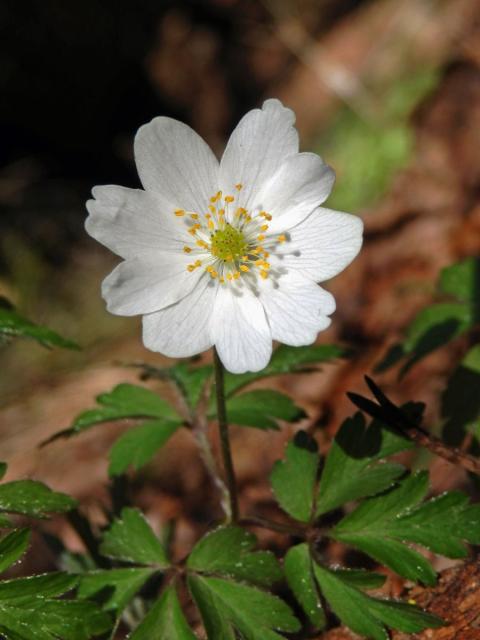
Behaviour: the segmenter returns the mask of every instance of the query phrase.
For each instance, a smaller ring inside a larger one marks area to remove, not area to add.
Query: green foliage
[[[235,640],[235,630],[246,640],[279,640],[283,638],[276,631],[294,632],[300,628],[299,622],[293,615],[289,607],[279,598],[257,588],[242,583],[215,577],[204,577],[199,575],[189,576],[188,582],[189,588],[202,616],[209,640],[217,640],[221,638],[227,640]]]
[[[368,427],[362,414],[358,413],[344,422],[336,436],[326,460],[319,487],[316,511],[318,515],[328,512],[350,501],[376,494],[390,487],[406,469],[398,463],[384,462],[382,459],[404,450],[412,448],[412,443],[382,426],[378,421],[372,421]],[[342,473],[337,473],[340,468]]]
[[[25,337],[31,339],[48,348],[57,347],[68,349],[78,350],[79,346],[74,342],[64,338],[52,330],[46,327],[38,325],[20,315],[5,298],[0,298],[0,338]]]
[[[119,475],[125,472],[130,466],[137,471],[144,466],[152,459],[155,454],[177,430],[182,424],[178,422],[168,422],[160,420],[158,421],[151,421],[137,427],[130,429],[117,439],[110,451],[109,457],[110,461],[109,470],[109,475],[114,476]]]
[[[71,591],[77,585],[78,577],[61,573],[51,573],[31,577],[0,581],[0,635],[7,640],[87,640],[108,630],[111,626],[111,619],[99,610],[95,603],[57,598]],[[28,543],[27,529],[8,534],[0,543],[0,550],[2,562],[2,569],[8,566],[7,556],[11,563],[16,562]]]
[[[111,450],[109,472],[111,476],[119,475],[125,472],[130,466],[137,470],[149,462],[158,451],[183,423],[173,407],[154,392],[147,388],[131,384],[119,384],[111,392],[100,394],[97,398],[98,408],[87,410],[78,415],[74,420],[70,428],[57,433],[51,440],[61,437],[69,437],[80,433],[102,423],[124,419],[132,419],[136,420],[150,418],[148,421],[134,427],[118,438]]]
[[[295,405],[291,398],[277,391],[263,390],[255,390],[231,397],[227,402],[227,412],[230,423],[262,429],[279,430],[278,420],[282,420],[288,422],[295,422],[305,417],[305,413],[302,409]]]
[[[24,529],[15,530],[3,537],[0,541],[0,572],[4,571],[22,557],[28,547],[30,538],[30,531],[24,528]]]
[[[98,602],[102,602],[102,608],[106,611],[112,611],[119,615],[142,587],[153,573],[153,570],[148,568],[116,568],[109,570],[97,570],[91,571],[80,577],[80,581],[78,591],[78,597],[83,599],[94,598]]]
[[[405,603],[381,599],[377,599],[365,594],[353,586],[345,576],[344,572],[337,572],[315,564],[314,568],[315,576],[322,592],[332,609],[342,622],[355,632],[376,640],[388,640],[389,635],[386,630],[386,626],[408,633],[414,633],[419,632],[426,628],[437,628],[445,624],[438,618],[423,611],[417,607]]]
[[[268,365],[260,371],[256,372],[248,372],[243,374],[237,375],[225,372],[225,387],[226,395],[230,396],[238,392],[239,390],[257,380],[284,374],[299,373],[309,371],[312,366],[328,362],[347,355],[347,351],[339,346],[333,345],[319,345],[308,347],[291,347],[284,345],[280,345],[273,353],[272,357]]]
[[[69,511],[75,507],[77,503],[74,499],[67,495],[62,493],[53,491],[41,482],[29,480],[19,480],[0,485],[0,514],[3,512],[14,514],[18,514],[41,518],[53,513],[63,513]]]
[[[290,548],[285,557],[284,569],[288,585],[307,616],[311,624],[317,629],[323,629],[326,625],[326,616],[322,605],[318,586],[315,579],[313,563],[308,545],[304,543]]]
[[[220,527],[210,532],[197,543],[189,557],[187,564],[188,569],[197,572],[225,577],[240,581],[245,580],[256,585],[266,587],[276,582],[282,578],[282,572],[273,554],[266,551],[253,551],[256,543],[255,536],[236,526]]]
[[[395,487],[386,493],[364,501],[356,510],[349,514],[332,530],[331,534],[335,539],[358,548],[405,577],[414,580],[419,580],[430,585],[435,584],[435,573],[426,559],[418,553],[404,544],[408,541],[420,544],[440,554],[455,558],[468,555],[462,540],[478,544],[480,540],[480,505],[468,506],[468,497],[460,493],[447,493],[426,503],[420,504],[428,490],[428,475],[425,471],[408,476]]]
[[[170,640],[195,640],[196,638],[188,624],[182,611],[175,588],[171,586],[166,588],[162,595],[152,607],[141,623],[131,635],[129,640],[151,640],[155,638],[167,638]]]
[[[110,528],[104,535],[100,550],[103,555],[121,561],[160,568],[167,568],[170,564],[165,550],[159,540],[150,527],[142,513],[138,509],[130,508],[124,508],[119,519],[115,520]]]
[[[399,375],[404,375],[410,368],[427,355],[468,331],[480,322],[480,259],[471,257],[443,269],[440,274],[438,285],[438,297],[439,301],[421,310],[414,319],[407,329],[404,341],[393,345],[383,359],[377,366],[376,371],[383,371],[395,365],[401,360],[405,360]]]
[[[282,508],[294,518],[302,522],[309,522],[314,512],[314,504],[318,466],[319,462],[316,442],[301,430],[296,435],[293,441],[288,444],[286,451],[286,459],[282,461],[277,461],[271,475],[272,488],[276,498]]]

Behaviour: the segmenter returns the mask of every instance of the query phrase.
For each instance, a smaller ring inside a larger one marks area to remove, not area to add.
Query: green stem
[[[215,389],[217,409],[217,415],[221,448],[224,469],[226,482],[229,494],[229,519],[233,522],[237,522],[239,516],[237,490],[235,474],[232,458],[227,418],[225,392],[224,385],[224,369],[221,361],[215,348],[214,349],[215,381]]]

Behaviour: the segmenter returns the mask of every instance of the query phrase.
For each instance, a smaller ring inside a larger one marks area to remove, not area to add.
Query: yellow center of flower
[[[287,238],[284,234],[275,237],[267,233],[273,216],[265,211],[251,213],[236,203],[236,196],[223,194],[219,191],[209,199],[208,211],[203,212],[187,211],[183,209],[175,209],[173,213],[177,218],[183,218],[182,223],[187,225],[187,232],[192,236],[191,243],[185,245],[183,251],[187,254],[192,254],[193,261],[187,265],[187,270],[191,272],[203,267],[212,279],[218,279],[221,284],[234,283],[247,273],[249,278],[257,276],[265,280],[269,276],[270,264],[267,259],[277,243],[285,242]],[[239,183],[234,186],[237,193],[244,187]]]
[[[242,232],[227,223],[223,229],[218,229],[211,237],[210,245],[209,249],[211,254],[220,260],[227,262],[233,262],[243,256],[247,249],[247,243]]]

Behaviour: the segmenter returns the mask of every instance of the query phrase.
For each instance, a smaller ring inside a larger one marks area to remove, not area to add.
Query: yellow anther
[[[196,268],[197,267],[200,267],[202,263],[200,259],[197,259],[194,264]]]
[[[226,203],[231,203],[233,202],[235,198],[232,196],[228,195],[227,197],[226,195],[224,199]]]
[[[209,207],[208,207],[211,213],[215,213],[216,211],[216,207],[212,206],[214,205],[209,205]]]
[[[267,231],[269,227],[267,226],[269,225],[265,224],[261,226],[260,229],[263,232]]]
[[[226,276],[229,281],[231,281],[233,278],[232,272],[231,274],[230,272],[226,274],[228,275]]]
[[[197,246],[207,249],[208,249],[208,244],[204,241],[200,239],[196,241]]]
[[[240,276],[241,275],[239,271],[235,271],[237,272],[234,272],[233,277],[234,279],[238,279]]]
[[[219,210],[218,213],[219,216],[224,216],[225,214],[225,208],[224,210],[223,208]]]
[[[214,270],[212,270],[209,272],[212,279],[213,279],[217,278],[217,274],[218,275],[216,271]]]
[[[208,228],[210,229],[214,229],[215,227],[214,223],[210,218],[208,221]]]
[[[237,213],[240,215],[245,215],[247,214],[247,210],[245,208],[241,207],[240,206],[237,210]]]
[[[242,256],[241,260],[244,262],[247,262],[248,261],[248,257],[249,256],[246,255]]]
[[[262,265],[266,270],[270,269],[271,266],[269,262],[263,261],[263,265]]]
[[[191,272],[195,269],[195,265],[191,264],[187,266],[187,270],[190,272]]]
[[[278,236],[277,241],[278,243],[282,243],[286,241],[286,237],[285,234],[282,234]]]
[[[198,220],[199,216],[197,213],[191,213],[190,216],[192,219],[197,220]]]
[[[265,236],[261,234],[257,236],[257,240],[260,242],[262,242],[265,238]]]
[[[240,265],[239,269],[244,272],[246,272],[250,271],[249,267],[247,265],[241,264],[243,265]]]
[[[188,231],[191,235],[195,235],[197,230],[200,228],[200,224],[193,224]]]
[[[253,219],[252,218],[250,215],[247,214],[244,216],[246,221],[249,222]]]
[[[222,277],[221,276],[219,280],[221,284],[224,284],[225,282],[224,278]]]
[[[273,220],[272,219],[272,216],[266,212],[265,211],[261,211],[259,215],[269,221]]]
[[[217,196],[213,196],[211,197],[210,198],[210,202],[212,203],[216,203],[217,199]]]
[[[257,255],[263,250],[259,247],[256,247],[256,248],[250,251],[253,255]]]
[[[262,270],[260,270],[260,276],[264,279],[268,278],[268,271]]]
[[[210,272],[214,270],[213,266],[211,265],[208,266],[204,269],[208,272]]]
[[[263,253],[264,258],[268,258],[270,254],[268,251],[263,250],[263,249],[262,247]]]
[[[259,266],[263,265],[264,262],[263,259],[257,259],[254,263],[255,266]]]
[[[235,189],[238,191],[240,191],[243,187],[244,186],[240,183],[238,183],[235,185]]]
[[[189,253],[191,253],[192,249],[190,247],[186,246],[184,246],[183,251],[188,254]]]
[[[216,199],[219,200],[222,198],[222,191],[218,191],[216,195]]]
[[[233,256],[231,255],[227,255],[225,259],[225,260],[229,262],[232,261],[233,261]]]
[[[210,213],[206,213],[205,215],[206,219],[211,219],[211,217],[212,217]]]
[[[185,215],[185,211],[182,209],[176,209],[174,212],[175,216],[180,217],[184,216]]]

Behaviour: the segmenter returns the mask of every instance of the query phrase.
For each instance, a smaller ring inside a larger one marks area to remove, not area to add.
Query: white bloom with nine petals
[[[319,331],[328,327],[336,304],[332,295],[317,284],[338,274],[354,259],[361,247],[363,226],[359,217],[320,207],[329,195],[334,182],[334,171],[314,153],[299,153],[293,112],[276,100],[267,100],[262,107],[246,114],[232,134],[219,164],[209,146],[188,126],[168,117],[158,117],[140,128],[135,139],[135,160],[144,191],[114,186],[95,187],[87,206],[89,213],[85,226],[89,234],[124,259],[103,282],[102,293],[109,311],[118,315],[143,315],[143,342],[148,349],[173,357],[188,357],[215,346],[226,369],[235,373],[260,370],[267,365],[272,353],[272,339],[293,346],[313,344]]]

